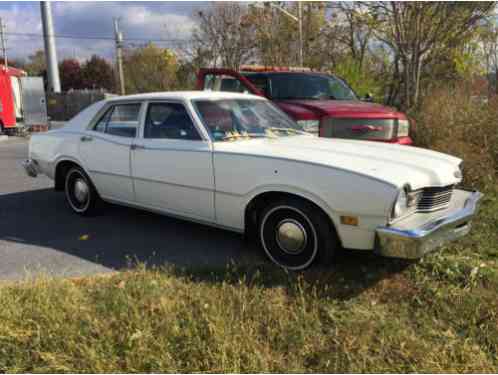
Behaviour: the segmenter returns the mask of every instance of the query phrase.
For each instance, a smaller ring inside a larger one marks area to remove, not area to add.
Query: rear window
[[[111,107],[99,120],[95,125],[93,129],[95,131],[117,136],[132,138],[136,136],[139,120],[139,115],[141,104],[119,104]]]

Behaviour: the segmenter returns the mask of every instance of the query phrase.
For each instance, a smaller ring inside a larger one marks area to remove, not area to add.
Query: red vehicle
[[[38,126],[47,124],[47,120],[45,98],[45,94],[42,77],[28,77],[26,73],[22,70],[10,67],[0,66],[0,133],[14,130],[17,128]]]
[[[24,71],[13,68],[6,68],[2,64],[0,67],[0,132],[6,129],[16,127],[17,119],[21,117],[20,106],[20,78],[27,75]]]
[[[369,140],[411,145],[412,141],[409,135],[410,127],[409,121],[406,115],[394,109],[378,104],[372,103],[369,95],[361,101],[344,80],[333,75],[317,72],[304,68],[270,68],[250,66],[243,66],[240,72],[228,69],[201,69],[198,74],[197,81],[197,88],[203,90],[245,92],[266,97],[272,101],[307,130],[323,137],[328,137]]]

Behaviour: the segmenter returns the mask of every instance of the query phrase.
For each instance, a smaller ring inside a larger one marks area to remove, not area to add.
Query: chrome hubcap
[[[306,231],[302,225],[298,221],[290,219],[282,220],[277,226],[276,233],[276,239],[279,246],[286,253],[294,255],[298,254],[303,251],[306,246],[307,242],[307,238]]]
[[[74,196],[79,203],[83,203],[87,200],[89,192],[88,186],[86,182],[85,181],[81,179],[77,179],[74,184]]]

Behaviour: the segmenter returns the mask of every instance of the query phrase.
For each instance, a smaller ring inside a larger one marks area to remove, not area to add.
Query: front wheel
[[[95,213],[99,197],[94,187],[86,173],[79,167],[73,167],[67,172],[65,179],[65,192],[66,200],[72,210],[78,214],[85,216]]]
[[[319,208],[304,200],[289,198],[271,204],[263,210],[259,224],[259,235],[262,246],[268,257],[275,263],[288,270],[302,270],[315,263],[330,263],[334,255],[334,251],[338,246],[337,236],[327,217]]]

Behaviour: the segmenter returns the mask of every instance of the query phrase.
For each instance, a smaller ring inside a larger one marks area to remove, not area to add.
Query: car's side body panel
[[[132,154],[131,163],[137,203],[147,206],[152,206],[179,214],[193,216],[206,220],[215,221],[214,192],[214,179],[210,144],[203,141],[188,141],[159,139],[149,140],[142,139],[138,142],[139,146]]]
[[[218,223],[244,228],[244,211],[250,201],[261,194],[269,192],[290,193],[308,199],[324,210],[333,221],[344,247],[364,249],[372,248],[375,227],[385,224],[389,205],[385,203],[392,201],[396,194],[396,189],[388,184],[365,177],[322,166],[254,156],[242,155],[222,150],[224,145],[220,143],[214,154],[216,189],[216,211]],[[358,227],[345,226],[340,223],[341,215],[352,215],[361,217]]]

